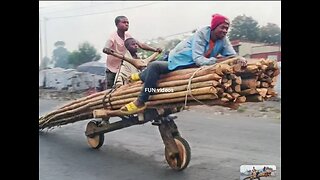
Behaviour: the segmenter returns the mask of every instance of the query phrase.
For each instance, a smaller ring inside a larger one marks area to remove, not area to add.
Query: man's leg
[[[115,80],[116,73],[114,73],[107,69],[106,72],[106,82],[107,80],[106,85],[106,89],[111,89],[114,84],[114,80]]]
[[[150,63],[144,71],[139,74],[140,79],[144,82],[143,88],[142,89],[139,94],[138,99],[128,104],[127,104],[121,108],[122,113],[128,114],[133,114],[138,112],[141,111],[146,108],[145,103],[149,99],[150,93],[150,89],[155,88],[156,88],[157,82],[159,79],[161,74],[165,74],[171,72],[168,68],[168,62],[164,61],[155,61]]]
[[[152,88],[156,88],[157,82],[160,78],[160,75],[163,74],[169,73],[170,71],[168,68],[168,62],[166,61],[155,61],[151,63],[150,63],[145,70],[140,73],[140,78],[144,83],[144,84],[139,96],[138,97],[138,103],[143,104],[147,101],[148,101],[150,94],[150,92]]]

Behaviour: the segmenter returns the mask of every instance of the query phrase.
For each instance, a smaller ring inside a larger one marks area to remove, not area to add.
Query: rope
[[[206,104],[197,99],[192,95],[191,90],[191,82],[196,73],[204,68],[204,66],[202,67],[197,69],[192,75],[189,79],[188,81],[187,92],[185,98],[185,102],[184,107],[188,106],[187,105],[187,98],[189,94],[193,99],[201,104],[209,106],[209,105]]]
[[[111,97],[112,93],[118,88],[115,86],[113,86],[109,91],[108,93],[107,91],[103,98],[102,103],[103,101],[103,106],[105,109],[108,102],[109,104],[112,110],[112,107],[113,109],[111,102]],[[108,95],[108,101],[106,102],[105,100],[107,97]]]
[[[118,71],[116,74],[115,81],[112,87],[109,92],[107,92],[104,96],[102,101],[103,103],[103,107],[106,108],[106,104],[105,100],[108,94],[108,102],[110,105],[111,109],[113,109],[111,102],[111,95],[118,87],[116,85],[117,81],[118,83],[118,78],[119,74],[120,74],[124,59],[124,55],[122,55],[121,63]]]
[[[197,99],[192,95],[191,90],[191,82],[196,73],[204,68],[206,66],[203,66],[201,67],[195,71],[189,79],[188,81],[187,92],[185,98],[185,105],[183,106],[187,106],[187,98],[189,94],[194,100],[195,100],[201,104],[204,105],[209,106],[209,105],[202,102]],[[230,56],[226,57],[226,60],[230,61],[233,57],[234,59],[239,58],[235,55]],[[214,64],[212,67],[214,67],[221,64],[225,64],[227,61],[224,62],[223,60],[222,62]],[[233,59],[232,61],[234,61]]]

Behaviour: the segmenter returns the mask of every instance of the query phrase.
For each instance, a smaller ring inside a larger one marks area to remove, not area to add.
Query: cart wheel
[[[94,149],[98,149],[103,145],[104,141],[104,134],[99,134],[92,137],[88,137],[87,135],[87,141],[89,146]],[[99,122],[98,122],[94,120],[92,121],[91,121],[87,124],[86,131],[91,131],[97,127],[99,126]]]
[[[179,136],[175,136],[174,139],[177,145],[179,153],[178,157],[173,158],[169,156],[169,152],[165,147],[165,157],[167,162],[171,168],[175,170],[180,171],[186,168],[188,165],[190,161],[191,155],[191,150],[189,145],[187,141],[181,137]],[[178,161],[180,161],[180,166],[178,166]]]

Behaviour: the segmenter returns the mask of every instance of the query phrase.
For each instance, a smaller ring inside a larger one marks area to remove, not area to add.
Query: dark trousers
[[[108,68],[106,71],[106,89],[111,89],[114,84],[114,80],[115,80],[116,73],[111,72]]]
[[[166,61],[156,61],[149,63],[147,67],[139,74],[141,80],[144,82],[143,87],[138,97],[138,101],[142,103],[144,103],[148,100],[151,93],[150,90],[154,88],[156,88],[157,82],[160,78],[161,73],[162,74],[165,74],[170,72],[172,71],[168,69],[168,62]]]

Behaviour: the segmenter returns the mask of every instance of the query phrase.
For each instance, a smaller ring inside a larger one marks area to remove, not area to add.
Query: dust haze
[[[65,47],[71,52],[77,49],[80,43],[87,41],[95,47],[102,56],[101,61],[105,62],[105,56],[101,51],[104,46],[106,40],[111,33],[116,30],[114,20],[116,16],[123,15],[129,18],[129,31],[131,35],[140,41],[144,42],[161,37],[166,38],[192,31],[197,28],[210,24],[212,14],[217,13],[223,14],[233,20],[236,16],[241,15],[251,16],[255,20],[262,26],[268,23],[276,23],[281,29],[281,1],[230,1],[226,2],[220,1],[203,1],[199,2],[193,1],[181,1],[177,2],[171,1],[92,1],[39,1],[39,28],[41,35],[39,33],[39,64],[40,62],[40,45],[42,45],[43,55],[51,58],[55,42],[60,40],[66,43]]]

